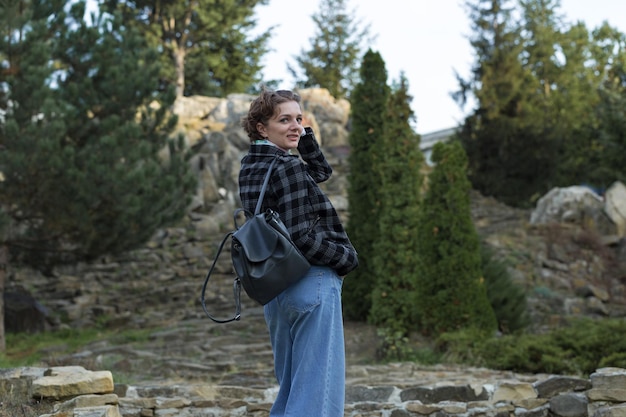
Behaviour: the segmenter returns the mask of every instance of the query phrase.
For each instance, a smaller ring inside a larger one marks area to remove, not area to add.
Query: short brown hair
[[[301,102],[301,97],[292,91],[288,90],[271,90],[264,87],[260,94],[251,104],[248,114],[242,118],[241,125],[249,137],[251,142],[264,139],[258,132],[257,127],[257,123],[267,124],[270,118],[274,116],[280,104],[292,101],[299,103]]]

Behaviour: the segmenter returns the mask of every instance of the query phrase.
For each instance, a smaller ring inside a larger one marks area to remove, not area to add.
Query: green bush
[[[385,361],[411,361],[425,365],[432,365],[441,363],[442,355],[434,350],[429,343],[424,344],[420,341],[411,340],[411,338],[406,336],[404,332],[387,327],[378,328],[377,334],[379,341],[379,345],[376,354],[378,360]]]
[[[485,338],[484,334],[469,330],[443,334],[436,340],[436,346],[446,362],[456,363],[526,373],[543,373],[577,375],[587,375],[604,366],[626,367],[626,341],[623,336],[626,332],[626,321],[619,319],[610,319],[596,320],[585,318],[570,321],[569,325],[546,334],[519,334]]]
[[[489,247],[483,244],[481,248],[482,272],[485,280],[487,292],[487,296],[496,316],[499,330],[503,333],[513,333],[521,331],[529,325],[530,321],[527,311],[527,299],[525,290],[513,281],[508,271],[506,262],[503,261],[495,256]]]

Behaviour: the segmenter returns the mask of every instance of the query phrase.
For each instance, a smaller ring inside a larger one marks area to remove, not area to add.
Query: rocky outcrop
[[[469,368],[455,374],[461,381],[445,378],[445,372],[439,371],[441,379],[430,377],[432,381],[421,381],[421,376],[426,378],[438,370],[417,370],[412,378],[408,377],[399,385],[376,385],[376,382],[361,384],[355,381],[347,386],[345,417],[402,416],[508,416],[621,417],[626,415],[626,370],[618,368],[600,368],[588,378],[550,375],[530,376],[491,372],[484,370]],[[113,385],[110,373],[89,371],[79,367],[28,368],[5,370],[0,373],[0,387],[15,386],[20,388],[12,393],[15,402],[19,395],[24,403],[35,398],[49,403],[50,412],[40,417],[135,417],[156,416],[165,417],[188,416],[267,416],[277,392],[276,386],[249,388],[225,385],[177,384],[165,386],[133,386],[122,384]],[[391,364],[390,367],[413,366],[415,364]],[[368,372],[365,367],[360,372]]]
[[[622,238],[626,238],[626,185],[618,181],[611,185],[605,194],[605,211],[614,223],[616,227],[617,235]]]
[[[232,222],[232,212],[238,205],[238,187],[237,183],[240,161],[249,147],[249,140],[240,124],[255,96],[244,94],[232,94],[224,99],[196,96],[178,98],[173,109],[178,117],[178,132],[184,136],[187,144],[193,151],[191,164],[198,180],[198,188],[190,208],[191,218],[203,233],[214,233],[225,230]],[[350,106],[346,99],[336,100],[324,89],[305,89],[299,91],[302,101],[304,124],[312,127],[320,144],[327,149],[342,149],[348,145],[348,129]]]
[[[531,224],[545,224],[556,223],[575,224],[585,228],[594,230],[603,235],[613,235],[617,233],[616,225],[605,210],[605,203],[603,197],[595,193],[591,188],[583,186],[570,186],[572,187],[554,188],[538,200],[536,207],[531,214],[530,220]]]

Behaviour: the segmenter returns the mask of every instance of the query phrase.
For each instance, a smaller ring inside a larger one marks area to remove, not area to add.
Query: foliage
[[[469,177],[474,187],[484,195],[493,196],[510,205],[528,206],[552,187],[586,183],[602,188],[623,175],[624,169],[611,163],[610,153],[620,149],[621,113],[618,109],[623,100],[623,82],[609,85],[604,81],[618,73],[623,58],[624,36],[605,26],[591,36],[584,24],[565,25],[558,14],[559,1],[531,0],[521,2],[519,11],[508,7],[509,0],[476,0],[467,3],[473,30],[471,43],[477,59],[470,80],[459,79],[460,89],[455,96],[460,105],[464,105],[471,94],[477,102],[476,109],[466,118],[458,135],[469,157]],[[515,12],[521,17],[514,21]]]
[[[328,89],[331,95],[336,98],[343,98],[349,95],[358,81],[359,65],[362,58],[362,45],[368,43],[369,25],[363,26],[362,22],[356,19],[356,12],[348,10],[348,0],[322,0],[319,5],[320,9],[312,18],[318,31],[311,39],[311,47],[307,52],[303,49],[295,59],[301,71],[301,75],[295,68],[288,65],[288,70],[294,78],[298,79],[297,86],[301,88],[319,87]]]
[[[157,51],[147,47],[141,37],[115,17],[96,16],[93,26],[84,21],[84,3],[76,3],[66,13],[59,3],[25,3],[24,20],[13,20],[17,25],[3,39],[3,54],[8,57],[8,70],[2,73],[0,83],[7,100],[5,119],[0,131],[0,164],[4,178],[0,185],[0,208],[11,222],[0,242],[9,246],[12,263],[22,262],[46,271],[55,263],[94,258],[104,253],[117,253],[140,246],[160,227],[179,220],[183,216],[195,184],[180,143],[168,139],[176,121],[169,111],[174,94],[158,91]]]
[[[496,329],[496,319],[487,297],[485,280],[481,270],[480,242],[471,217],[469,192],[471,187],[466,174],[467,158],[459,142],[444,143],[440,142],[433,147],[432,160],[435,165],[429,177],[429,186],[421,206],[419,228],[416,237],[418,244],[418,254],[417,295],[415,304],[419,310],[420,328],[424,334],[435,334],[468,328],[475,328],[488,332]]]
[[[533,77],[520,61],[522,53],[521,29],[512,18],[512,10],[507,7],[508,0],[478,0],[473,4],[468,2],[473,32],[471,44],[476,53],[476,62],[472,71],[474,77],[470,80],[459,80],[462,89],[455,96],[460,105],[465,103],[470,92],[477,101],[477,109],[464,120],[459,136],[469,158],[468,175],[474,188],[485,195],[493,196],[509,204],[521,204],[519,200],[527,201],[536,191],[546,187],[542,183],[553,177],[552,171],[554,152],[541,127],[533,125],[534,120],[529,117],[524,120],[525,112],[534,110],[531,98],[536,95],[537,88],[533,83]]]
[[[384,138],[384,142],[377,152],[380,162],[382,186],[379,192],[380,198],[380,213],[378,217],[379,230],[377,239],[373,244],[373,257],[371,263],[376,278],[374,283],[372,295],[372,305],[369,315],[369,322],[407,335],[416,329],[417,313],[414,302],[418,269],[415,260],[418,255],[417,240],[419,212],[423,178],[421,170],[425,160],[419,146],[420,136],[413,131],[410,123],[414,117],[410,105],[412,98],[408,93],[408,81],[402,76],[398,86],[391,94],[387,112],[387,131]]]
[[[378,360],[386,362],[410,361],[419,363],[425,365],[432,365],[441,363],[442,356],[430,346],[430,342],[424,343],[421,341],[413,340],[400,331],[395,331],[386,327],[379,327],[377,330],[377,336],[380,343],[376,353]]]
[[[573,320],[565,327],[555,330],[547,334],[518,334],[487,338],[470,331],[443,334],[437,340],[438,350],[444,354],[444,359],[451,362],[497,369],[528,373],[541,373],[587,375],[602,367],[622,367],[626,364],[625,357],[622,352],[626,351],[626,341],[623,337],[626,326],[626,322],[620,319],[609,319],[595,320],[587,318]]]
[[[394,331],[393,329],[386,327],[379,327],[377,330],[377,335],[381,343],[377,351],[377,357],[382,360],[401,361],[408,360],[412,354],[412,350],[409,345],[409,338],[401,331]]]
[[[499,330],[504,333],[513,333],[521,331],[527,327],[530,323],[530,319],[527,313],[527,301],[525,289],[512,281],[506,262],[495,256],[489,247],[484,244],[481,247],[481,267],[487,291],[487,295],[490,304],[495,314]]]
[[[594,45],[600,66],[606,68],[606,76],[599,90],[600,101],[595,110],[598,123],[587,136],[593,139],[591,146],[599,156],[588,169],[590,175],[588,182],[603,190],[607,188],[615,181],[626,182],[626,167],[621,156],[626,152],[626,35],[605,24],[593,32]]]
[[[159,58],[162,66],[161,81],[165,86],[176,86],[176,97],[196,95],[223,97],[231,93],[243,92],[260,81],[258,74],[261,69],[260,60],[268,50],[267,44],[270,36],[270,29],[253,38],[249,38],[250,32],[255,28],[254,9],[257,5],[267,4],[267,0],[200,0],[192,2],[184,0],[176,0],[165,2],[157,0],[101,0],[101,7],[110,12],[121,11],[127,24],[138,28],[149,41],[150,45],[163,51]]]
[[[371,261],[374,256],[373,243],[379,239],[379,221],[381,200],[382,180],[380,152],[385,143],[387,116],[387,106],[390,94],[384,61],[378,52],[368,50],[363,59],[360,76],[361,80],[354,90],[352,104],[352,128],[349,139],[351,150],[349,158],[350,170],[348,189],[348,195],[350,214],[346,228],[351,240],[359,255],[359,267],[348,276],[344,284],[343,299],[346,318],[365,321],[371,307],[371,295],[376,278],[375,271]]]

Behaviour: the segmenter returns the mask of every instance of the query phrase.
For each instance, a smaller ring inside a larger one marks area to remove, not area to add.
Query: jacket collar
[[[248,155],[255,157],[281,156],[293,156],[297,157],[297,155],[293,155],[273,145],[261,144],[252,143],[249,150]]]

